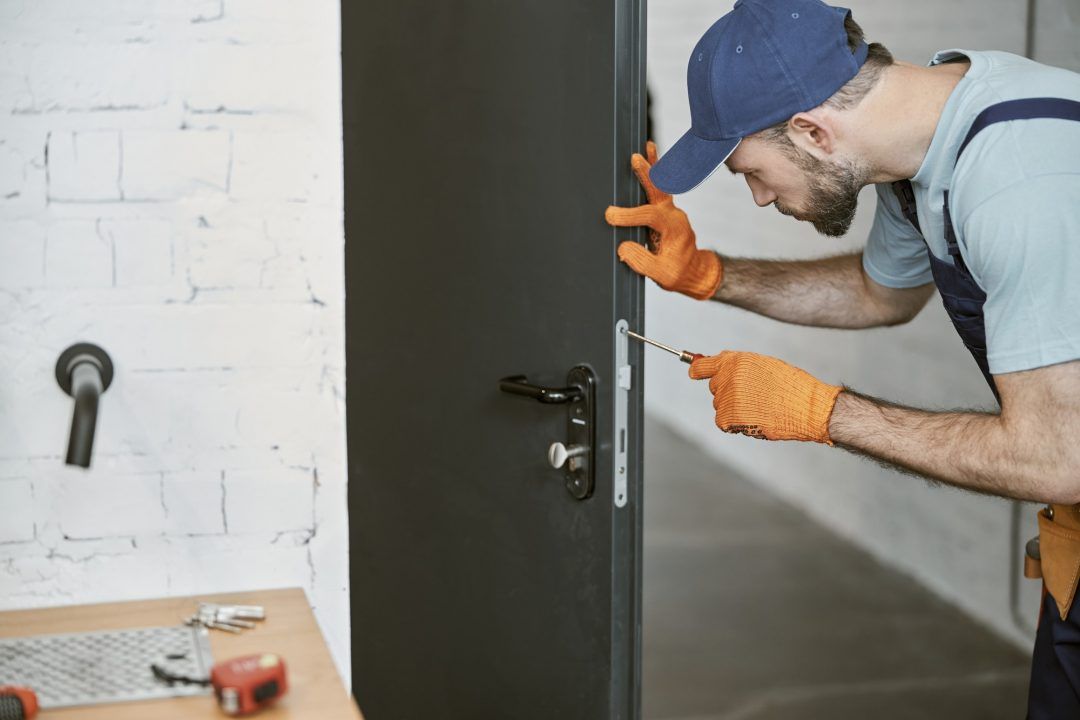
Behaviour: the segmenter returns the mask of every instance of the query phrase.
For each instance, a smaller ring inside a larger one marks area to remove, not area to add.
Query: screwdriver
[[[631,331],[627,330],[627,334],[631,337],[635,339],[662,349],[679,357],[682,362],[689,364],[700,358],[704,357],[704,355],[684,350],[680,351]]]
[[[0,686],[0,718],[7,720],[32,720],[37,714],[39,707],[37,696],[31,689],[25,687],[9,686]]]

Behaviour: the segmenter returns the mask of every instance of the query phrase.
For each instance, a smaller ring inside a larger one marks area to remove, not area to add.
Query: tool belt
[[[1039,536],[1028,542],[1025,557],[1024,575],[1029,578],[1042,578],[1047,591],[1054,599],[1063,620],[1067,617],[1076,592],[1080,571],[1080,506],[1051,505],[1038,512]]]

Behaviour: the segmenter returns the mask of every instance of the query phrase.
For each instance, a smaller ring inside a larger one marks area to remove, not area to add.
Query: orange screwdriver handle
[[[0,717],[9,718],[17,718],[21,720],[32,720],[36,715],[39,708],[36,694],[30,689],[25,687],[5,686],[0,686]]]

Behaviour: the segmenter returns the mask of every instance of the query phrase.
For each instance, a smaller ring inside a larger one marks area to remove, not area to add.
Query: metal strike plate
[[[614,505],[619,508],[625,507],[628,501],[628,441],[627,432],[629,395],[632,385],[632,370],[628,358],[628,321],[620,319],[615,327],[615,368],[617,381],[614,391],[614,431],[613,446],[614,450],[613,461],[613,485]]]

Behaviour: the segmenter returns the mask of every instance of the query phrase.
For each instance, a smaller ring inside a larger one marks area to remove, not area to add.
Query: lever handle
[[[502,378],[499,382],[500,391],[532,398],[546,404],[563,404],[573,402],[580,399],[585,395],[581,387],[571,386],[564,388],[551,388],[530,384],[524,374]]]
[[[583,445],[571,445],[568,447],[560,442],[555,442],[550,447],[548,453],[548,460],[553,468],[560,468],[566,463],[567,459],[586,454],[589,449]]]
[[[593,459],[596,446],[596,379],[591,367],[584,365],[578,365],[571,368],[567,375],[566,388],[551,388],[531,384],[525,375],[516,375],[502,378],[499,382],[500,391],[532,398],[542,403],[564,405],[567,419],[566,443],[554,442],[548,450],[547,459],[553,468],[564,468],[563,475],[567,491],[577,500],[586,500],[594,493],[596,464]]]

